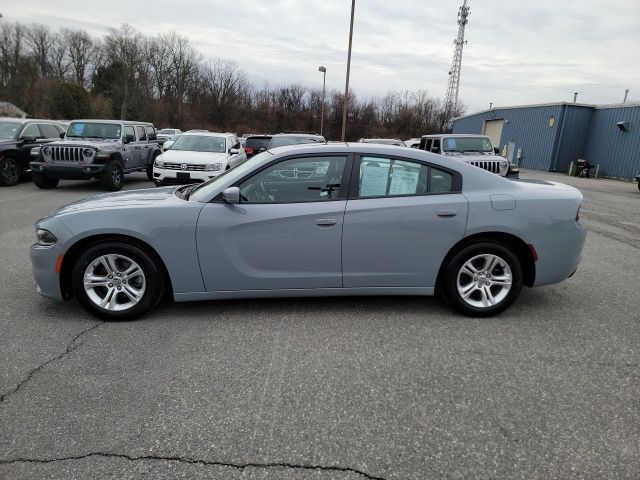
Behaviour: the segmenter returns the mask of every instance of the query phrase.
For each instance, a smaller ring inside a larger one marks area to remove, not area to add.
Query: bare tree
[[[40,76],[44,78],[49,75],[50,66],[49,64],[50,52],[55,40],[55,36],[54,35],[47,26],[40,24],[32,24],[27,31],[27,42],[30,52],[38,67]]]
[[[24,52],[24,44],[26,28],[22,25],[18,23],[2,23],[0,26],[0,81],[4,87],[15,75],[19,66],[20,60]]]
[[[54,77],[61,81],[65,79],[70,68],[70,65],[67,53],[67,46],[64,37],[59,33],[53,34],[53,40],[48,55],[48,62]]]
[[[73,71],[75,82],[83,86],[85,85],[87,69],[94,60],[96,55],[96,47],[93,41],[86,31],[82,30],[76,30],[64,29],[62,34],[63,36],[70,64]]]
[[[139,75],[139,68],[143,58],[143,45],[141,35],[128,25],[124,24],[118,29],[112,29],[110,33],[104,40],[104,48],[105,60],[109,63],[119,65],[121,72],[120,79],[122,86],[122,98],[120,112],[120,118],[125,119],[127,115],[127,104],[129,101],[129,91],[131,86]]]

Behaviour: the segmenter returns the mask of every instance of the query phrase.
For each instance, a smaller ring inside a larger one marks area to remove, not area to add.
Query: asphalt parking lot
[[[104,323],[89,316],[75,302],[60,304],[38,297],[33,288],[28,249],[35,239],[33,223],[52,209],[88,195],[102,193],[98,183],[63,181],[54,191],[39,191],[31,182],[0,190],[0,332],[0,478],[59,479],[116,478],[332,479],[521,478],[640,478],[640,463],[640,191],[628,182],[571,178],[557,174],[524,172],[522,176],[564,181],[581,189],[585,197],[580,217],[589,230],[583,261],[575,276],[560,285],[525,290],[514,307],[494,319],[470,319],[456,315],[435,298],[385,297],[231,301],[178,304],[166,303],[139,322]],[[142,173],[127,177],[126,189],[151,186]]]

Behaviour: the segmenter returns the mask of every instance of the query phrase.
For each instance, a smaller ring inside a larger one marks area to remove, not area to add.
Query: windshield
[[[22,124],[15,122],[0,122],[0,139],[12,139],[16,138],[19,129]]]
[[[162,129],[157,132],[158,134],[167,135],[172,135],[176,133],[174,129]]]
[[[221,136],[201,135],[181,135],[172,145],[170,150],[221,153],[226,152],[226,138]]]
[[[470,152],[493,153],[493,148],[489,139],[485,137],[468,137],[446,138],[445,136],[443,150],[446,152],[453,152],[457,151],[464,152]]]
[[[121,124],[75,122],[70,125],[66,135],[69,138],[88,138],[111,139],[120,139],[121,135]]]
[[[220,185],[229,179],[225,178],[229,175],[237,179],[242,177],[253,169],[256,164],[266,157],[272,157],[272,154],[268,152],[262,152],[236,167],[226,171],[220,175],[198,186],[189,196],[189,200],[199,201],[204,198],[209,196]]]
[[[271,139],[270,137],[250,137],[246,139],[245,146],[251,148],[255,150],[266,149],[268,146]]]

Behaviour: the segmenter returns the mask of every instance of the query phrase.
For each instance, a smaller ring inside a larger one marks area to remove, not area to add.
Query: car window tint
[[[452,192],[453,180],[452,174],[446,171],[415,162],[395,159],[364,156],[361,161],[359,176],[359,185],[358,196],[361,198],[387,196],[414,195],[420,195],[430,193]]]
[[[43,136],[48,139],[55,138],[59,138],[59,132],[55,125],[51,124],[39,124],[40,128],[41,131]]]
[[[270,166],[255,175],[243,183],[240,187],[242,202],[255,203],[292,203],[336,200],[339,192],[347,157],[341,156],[332,156],[330,157],[308,157],[286,160]]]
[[[133,126],[125,126],[124,131],[124,133],[125,137],[129,135],[132,135],[134,139],[132,140],[135,141],[135,134]]]
[[[29,137],[42,138],[42,135],[39,128],[37,124],[31,124],[27,125],[24,129],[21,134],[21,137]]]
[[[136,126],[137,134],[139,142],[140,141],[146,141],[146,135],[144,126]]]
[[[429,192],[435,193],[439,193],[450,192],[453,190],[453,175],[450,173],[440,169],[434,167],[430,167],[430,171]]]

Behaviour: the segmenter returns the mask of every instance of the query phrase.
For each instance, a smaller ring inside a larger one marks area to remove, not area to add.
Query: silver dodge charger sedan
[[[286,146],[269,150],[203,184],[129,191],[95,196],[65,206],[36,222],[38,242],[30,249],[38,293],[57,300],[77,299],[91,314],[113,320],[136,318],[155,307],[168,292],[177,301],[267,297],[362,295],[442,295],[454,309],[469,316],[486,316],[502,312],[516,300],[523,285],[531,287],[561,282],[571,276],[578,266],[586,234],[578,219],[582,196],[577,189],[555,182],[509,180],[474,166],[424,151],[363,143]]]

